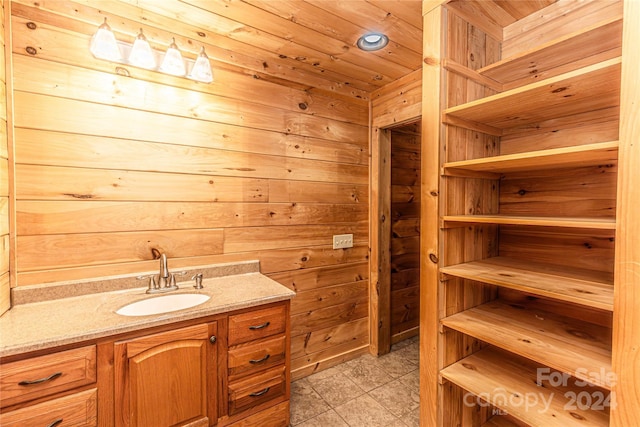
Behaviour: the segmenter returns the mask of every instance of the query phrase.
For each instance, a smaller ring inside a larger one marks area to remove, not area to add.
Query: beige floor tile
[[[398,380],[396,380],[371,391],[369,395],[395,416],[401,418],[407,415],[419,407],[419,392],[415,391]]]
[[[364,394],[366,392],[357,385],[349,378],[343,374],[340,374],[320,379],[310,378],[309,382],[315,391],[333,408]]]
[[[420,423],[419,422],[420,411],[419,407],[418,407],[400,419],[409,427],[419,427]]]
[[[377,358],[376,363],[379,366],[393,378],[398,378],[408,373],[417,369],[418,365],[408,359],[399,349],[398,351],[386,354]]]
[[[290,421],[292,425],[297,425],[304,421],[314,417],[331,409],[328,403],[324,401],[320,395],[314,390],[306,378],[304,378],[291,383]]]
[[[296,427],[350,427],[334,410],[330,410],[314,417],[302,423],[297,425]]]
[[[392,354],[399,354],[407,360],[415,364],[415,365],[419,365],[419,342],[417,341],[400,349]]]
[[[418,336],[393,345],[391,353],[380,357],[376,357],[368,354],[324,370],[291,383],[291,426],[299,427],[419,427],[419,345]]]
[[[344,374],[348,377],[357,385],[365,391],[369,391],[385,384],[393,380],[394,379],[377,364],[377,357],[366,355],[349,362],[344,372]]]
[[[399,378],[399,381],[409,387],[418,392],[419,391],[420,377],[419,372],[419,368],[416,369],[403,376]]]
[[[391,348],[391,352],[396,351],[401,348],[408,346],[417,341],[419,337],[415,336],[416,337],[409,338],[401,341],[392,345]]]
[[[370,396],[366,394],[335,408],[335,411],[345,420],[350,427],[406,427],[404,423],[392,414]]]

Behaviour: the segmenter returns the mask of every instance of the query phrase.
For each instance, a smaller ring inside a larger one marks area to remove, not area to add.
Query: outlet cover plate
[[[348,248],[354,247],[353,246],[353,234],[342,234],[340,235],[333,235],[333,249]]]

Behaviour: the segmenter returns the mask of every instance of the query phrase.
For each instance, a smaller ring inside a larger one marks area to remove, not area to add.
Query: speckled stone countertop
[[[3,357],[80,342],[171,323],[198,318],[292,298],[296,294],[286,287],[261,274],[249,265],[249,268],[230,268],[231,274],[208,278],[206,274],[203,283],[203,289],[197,290],[193,287],[193,281],[178,282],[180,289],[167,293],[152,295],[145,293],[146,287],[95,293],[16,305],[0,318],[0,357]],[[134,317],[120,315],[114,312],[126,304],[151,297],[181,293],[196,293],[210,296],[209,300],[195,307],[161,314]]]

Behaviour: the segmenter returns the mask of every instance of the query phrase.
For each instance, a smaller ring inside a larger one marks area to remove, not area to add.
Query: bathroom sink
[[[173,294],[153,297],[152,297],[125,305],[116,311],[116,313],[125,316],[142,316],[172,312],[197,306],[209,300],[210,296],[199,294]]]

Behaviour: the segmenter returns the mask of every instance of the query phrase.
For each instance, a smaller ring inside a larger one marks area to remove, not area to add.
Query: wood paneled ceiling
[[[203,44],[214,65],[251,73],[256,78],[285,81],[289,85],[329,91],[337,95],[367,99],[370,92],[421,67],[422,34],[422,0],[73,0],[69,2],[14,0],[21,3],[79,17],[87,22],[89,34],[92,26],[97,27],[105,16],[119,39],[131,41],[141,26],[152,44],[163,50],[173,37],[187,56],[194,57]],[[557,0],[479,1],[453,0],[450,5],[464,14],[480,16],[499,37],[499,29]],[[357,38],[367,31],[378,31],[388,35],[390,43],[378,52],[363,52],[356,47]]]

